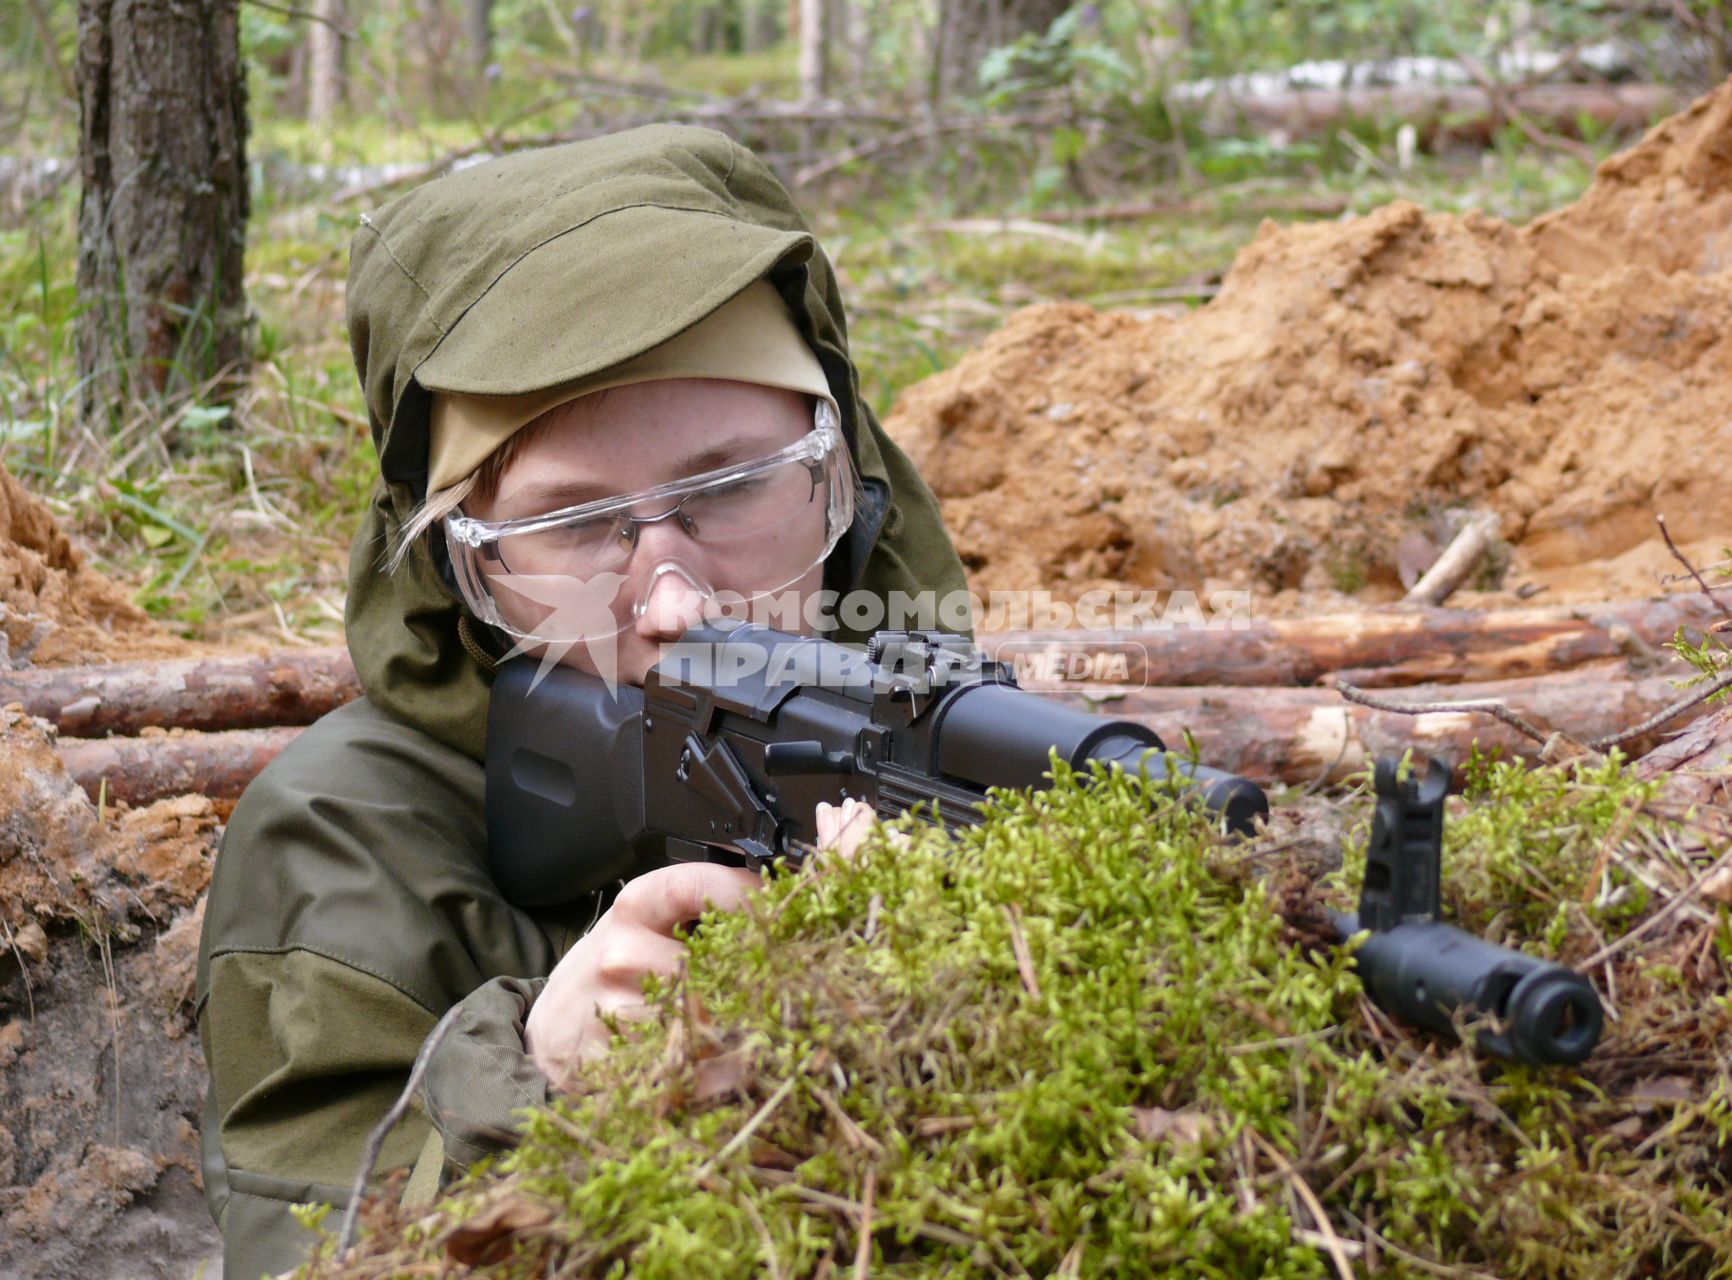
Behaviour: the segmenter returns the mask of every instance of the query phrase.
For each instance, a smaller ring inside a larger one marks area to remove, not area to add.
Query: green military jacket
[[[296,1202],[345,1203],[367,1134],[400,1093],[429,1030],[457,1005],[456,1023],[432,1057],[417,1108],[389,1138],[377,1173],[413,1165],[420,1185],[512,1142],[516,1109],[545,1100],[545,1083],[522,1049],[523,1020],[547,973],[601,912],[598,900],[528,912],[504,901],[487,874],[482,756],[492,641],[460,605],[439,547],[429,540],[388,576],[381,562],[425,490],[430,391],[517,395],[602,371],[683,331],[760,278],[778,288],[827,375],[866,495],[853,527],[827,565],[829,582],[878,592],[962,589],[965,579],[930,492],[861,400],[834,274],[785,190],[751,153],[708,129],[660,126],[505,158],[436,180],[363,219],[352,248],[347,321],[382,475],[351,552],[347,640],[366,696],[315,724],[258,777],[236,808],[215,867],[200,952],[197,1015],[212,1081],[203,1134],[207,1196],[225,1238],[225,1276],[243,1280],[295,1266],[311,1241],[287,1211]]]

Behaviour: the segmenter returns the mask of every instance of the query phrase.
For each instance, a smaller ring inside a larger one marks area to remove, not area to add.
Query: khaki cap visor
[[[613,210],[547,240],[517,259],[464,311],[415,370],[414,379],[429,392],[492,397],[521,397],[565,387],[637,357],[689,328],[780,266],[805,264],[816,248],[808,232],[763,227],[709,211],[642,205]],[[669,290],[669,279],[706,283],[700,291]],[[443,487],[429,474],[429,491]]]
[[[637,357],[574,382],[514,396],[478,396],[444,392],[435,393],[431,405],[428,490],[432,494],[456,484],[476,470],[510,436],[551,408],[603,390],[637,383],[677,378],[709,378],[747,382],[820,396],[835,405],[821,366],[794,325],[778,292],[760,279],[690,328]]]

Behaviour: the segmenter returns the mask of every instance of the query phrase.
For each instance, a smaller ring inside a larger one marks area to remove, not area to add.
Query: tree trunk
[[[1111,671],[1113,683],[1139,685],[1308,685],[1334,674],[1366,687],[1513,679],[1570,669],[1594,661],[1621,658],[1651,661],[1656,671],[1688,676],[1689,670],[1662,648],[1680,627],[1696,641],[1721,615],[1699,595],[1679,593],[1657,600],[1487,611],[1403,607],[1294,619],[1252,620],[1239,630],[1023,630],[981,633],[977,641],[989,656],[1022,668],[1039,684],[1042,672]]]
[[[976,92],[979,64],[989,51],[1013,41],[1023,34],[1043,34],[1053,22],[1070,8],[1070,0],[940,0],[932,82],[937,100]]]
[[[1330,689],[1192,687],[1141,690],[1094,707],[1101,715],[1138,721],[1156,732],[1170,749],[1182,750],[1186,731],[1200,744],[1201,762],[1266,783],[1338,782],[1384,755],[1398,755],[1408,748],[1461,764],[1475,745],[1483,752],[1499,751],[1505,759],[1537,760],[1543,746],[1488,714],[1445,711],[1413,715],[1354,705]],[[1616,664],[1521,680],[1411,687],[1390,697],[1403,704],[1480,700],[1499,700],[1545,732],[1562,732],[1581,742],[1634,727],[1679,700],[1679,689],[1664,676],[1640,676]],[[1700,704],[1620,747],[1627,757],[1640,756],[1705,713]]]
[[[743,50],[748,53],[759,52],[774,46],[780,33],[777,17],[779,6],[776,0],[744,0],[741,18]]]
[[[471,84],[475,93],[480,94],[486,87],[488,70],[492,62],[493,40],[492,18],[493,0],[463,0],[464,36]]]
[[[801,101],[814,102],[826,96],[829,88],[829,0],[799,0],[799,68]]]
[[[1407,122],[1416,126],[1421,142],[1467,141],[1486,145],[1513,109],[1536,124],[1566,136],[1580,136],[1587,121],[1597,130],[1637,131],[1677,109],[1679,93],[1665,84],[1542,84],[1513,89],[1496,98],[1480,87],[1419,84],[1392,86],[1362,86],[1345,89],[1296,89],[1238,95],[1224,91],[1208,96],[1180,91],[1175,96],[1181,106],[1198,110],[1205,128],[1222,134],[1279,129],[1297,137],[1332,136],[1351,121]]]
[[[1365,687],[1517,680],[1622,658],[1639,665],[1644,676],[1673,680],[1689,673],[1680,660],[1653,661],[1678,628],[1697,638],[1720,614],[1697,594],[1678,594],[1661,600],[1495,611],[1404,609],[1257,622],[1239,631],[1010,631],[982,634],[978,641],[987,654],[1012,666],[1025,688],[1086,690],[1088,677],[1110,678],[1116,686],[1305,686],[1335,673]],[[74,667],[46,667],[0,674],[0,706],[17,702],[30,714],[50,721],[63,736],[129,735],[151,727],[220,730],[308,723],[361,694],[346,647],[331,646],[269,653]]]
[[[314,0],[312,11],[314,16],[308,31],[309,79],[307,118],[312,123],[327,122],[341,105],[345,95],[344,57],[345,43],[340,29],[344,24],[344,6],[342,0]]]
[[[68,739],[57,744],[56,755],[93,801],[100,797],[139,807],[167,797],[199,793],[215,800],[236,800],[251,780],[303,731],[300,727],[203,732],[160,733],[136,738]]]
[[[247,315],[242,272],[249,204],[245,152],[247,127],[245,82],[238,41],[237,0],[80,0],[79,52],[81,199],[79,229],[78,294],[84,308],[75,337],[83,416],[87,423],[106,425],[121,417],[130,401],[194,387],[220,375],[219,396],[240,383],[246,356]]]

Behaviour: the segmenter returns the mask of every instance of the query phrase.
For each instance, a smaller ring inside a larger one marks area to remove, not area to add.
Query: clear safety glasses
[[[708,603],[719,599],[724,610],[782,592],[798,583],[828,556],[853,519],[854,476],[834,408],[820,399],[811,432],[777,452],[640,491],[529,517],[489,522],[453,512],[443,523],[458,585],[476,617],[522,640],[564,644],[618,635],[641,617],[663,576],[674,572]],[[650,526],[672,524],[683,533],[676,553],[643,565],[635,555]]]

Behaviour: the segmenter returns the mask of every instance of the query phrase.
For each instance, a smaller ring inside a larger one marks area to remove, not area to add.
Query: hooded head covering
[[[454,397],[533,397],[570,384],[600,386],[613,371],[682,335],[761,280],[772,287],[823,371],[865,492],[853,525],[826,565],[829,586],[877,593],[961,590],[965,578],[929,490],[860,397],[834,273],[784,188],[756,157],[718,132],[685,126],[652,126],[584,142],[519,154],[437,179],[364,218],[352,246],[347,302],[351,344],[382,474],[352,550],[346,615],[348,642],[363,690],[381,708],[473,757],[483,754],[489,666],[459,629],[465,613],[439,540],[425,538],[392,575],[382,568],[388,551],[428,487],[432,392]]]

